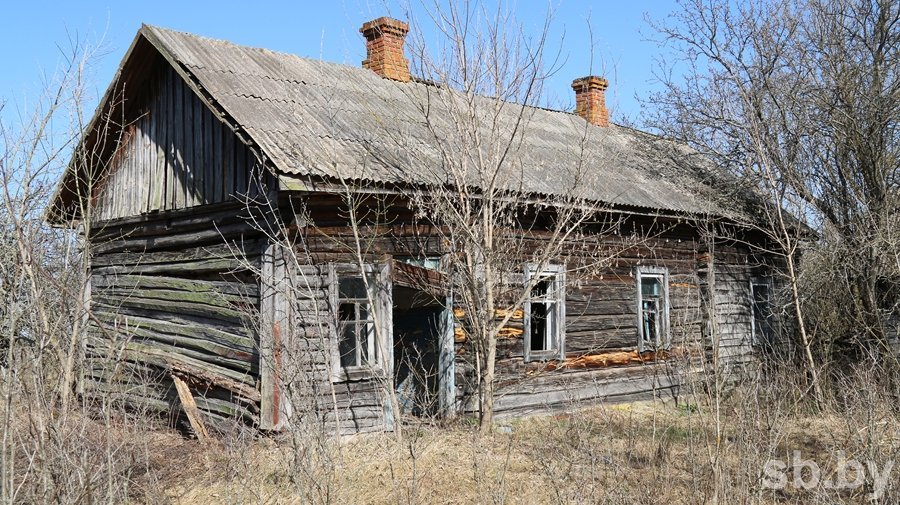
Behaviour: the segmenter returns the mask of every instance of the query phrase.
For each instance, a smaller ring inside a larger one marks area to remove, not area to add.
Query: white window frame
[[[388,266],[365,265],[366,286],[370,320],[365,323],[366,331],[368,335],[366,353],[368,357],[375,356],[375,360],[350,366],[342,366],[340,349],[341,335],[340,307],[341,301],[339,290],[340,279],[348,277],[363,278],[358,265],[338,264],[331,264],[329,273],[330,283],[330,298],[333,309],[331,357],[332,357],[332,381],[339,382],[366,379],[381,375],[392,369],[393,354],[392,347],[392,292]],[[357,344],[356,353],[360,362],[361,349]],[[382,332],[377,331],[376,324],[380,324]]]
[[[771,306],[772,300],[773,284],[771,276],[762,275],[757,276],[752,276],[750,280],[750,289],[749,293],[750,301],[751,342],[752,345],[756,346],[762,343],[757,326],[755,310],[756,304],[755,290],[756,286],[765,286],[768,291],[768,303],[770,313],[768,317],[772,318]],[[774,321],[770,320],[770,324],[774,327]]]
[[[667,349],[671,347],[669,288],[669,273],[666,267],[640,266],[635,269],[637,308],[638,348],[639,352],[654,351],[660,349]],[[660,300],[663,306],[659,311],[657,336],[654,342],[648,342],[648,338],[644,335],[643,298],[642,282],[644,278],[656,278],[660,280],[662,292],[660,296]]]
[[[527,265],[525,271],[525,281],[524,286],[528,288],[529,292],[523,304],[524,318],[523,322],[524,330],[524,358],[526,362],[539,360],[564,359],[565,355],[565,288],[566,282],[564,265],[548,265],[539,271],[537,265]],[[552,305],[552,310],[547,311],[548,319],[553,318],[553,323],[546,324],[544,337],[545,349],[538,351],[532,350],[531,320],[532,316],[532,303],[548,303]],[[544,277],[553,277],[550,286],[551,293],[548,297],[549,301],[533,301],[531,292],[533,288],[532,283],[535,276]]]

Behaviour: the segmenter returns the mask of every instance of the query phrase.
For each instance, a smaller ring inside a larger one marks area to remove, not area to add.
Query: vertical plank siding
[[[160,71],[156,84],[148,87],[150,94],[145,104],[125,128],[119,140],[119,146],[108,167],[98,195],[94,203],[94,218],[99,221],[225,202],[247,193],[248,173],[255,158],[244,144],[234,138],[233,132],[211,112],[170,66]]]

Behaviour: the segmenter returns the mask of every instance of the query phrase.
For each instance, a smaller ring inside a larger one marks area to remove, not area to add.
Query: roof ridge
[[[327,65],[344,70],[349,70],[361,73],[369,71],[365,68],[332,61],[321,58],[314,58],[287,52],[274,50],[263,47],[240,44],[226,39],[210,37],[190,32],[148,24],[142,24],[142,29],[146,28],[153,31],[165,32],[179,36],[184,36],[209,43],[217,43],[241,49],[257,51],[281,57],[287,57],[296,58],[304,61]],[[521,105],[536,110],[564,114],[570,116],[577,116],[573,109],[560,109],[542,105],[526,104],[504,100],[508,104]],[[427,86],[446,87],[446,84],[429,81],[420,76],[413,76],[413,80],[416,84]],[[610,126],[625,128],[623,125],[610,121]],[[493,98],[486,95],[477,95],[484,98]]]
[[[184,36],[209,43],[217,43],[236,48],[247,50],[257,51],[281,57],[290,57],[311,62],[320,63],[343,68],[363,71],[367,69],[360,67],[355,67],[348,64],[339,63],[319,58],[304,56],[284,51],[278,51],[263,47],[237,43],[227,39],[210,37],[191,32],[163,27],[155,25],[142,24],[142,27],[161,32],[165,32],[179,36]]]

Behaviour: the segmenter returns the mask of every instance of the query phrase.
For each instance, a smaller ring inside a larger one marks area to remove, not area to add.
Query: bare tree
[[[428,86],[408,88],[408,100],[415,105],[416,123],[424,125],[427,148],[398,137],[393,147],[409,154],[421,186],[407,195],[421,219],[432,224],[448,245],[447,264],[454,306],[461,307],[459,323],[474,351],[477,382],[477,409],[483,431],[491,427],[494,409],[498,337],[539,284],[548,280],[543,274],[552,263],[566,265],[565,257],[576,252],[572,242],[597,209],[585,196],[591,182],[584,163],[589,157],[600,155],[588,140],[589,124],[572,119],[568,133],[581,142],[564,159],[538,160],[539,153],[529,148],[527,139],[540,133],[531,125],[536,106],[544,104],[543,82],[557,69],[558,60],[549,35],[553,17],[549,10],[542,25],[533,35],[503,6],[488,7],[479,2],[429,3],[423,25],[413,18],[410,48],[412,71]],[[537,195],[529,170],[545,162],[548,177],[560,182],[563,191]],[[423,27],[434,27],[439,39],[426,46]],[[586,259],[581,269],[590,268]]]
[[[74,395],[90,312],[85,297],[88,254],[79,247],[78,234],[49,227],[45,221],[46,206],[67,163],[80,164],[90,153],[69,158],[85,127],[84,108],[90,99],[87,75],[98,49],[74,37],[61,47],[59,67],[45,77],[38,95],[29,103],[0,102],[0,183],[0,346],[3,350],[0,366],[0,500],[4,503],[54,501],[60,503],[92,502],[115,503],[128,499],[134,469],[146,463],[145,454],[132,442],[121,439],[115,434],[148,427],[146,419],[114,427],[114,412],[129,416],[115,407],[110,395],[91,405]],[[89,233],[89,219],[77,231]],[[75,203],[87,208],[87,200]]]
[[[792,293],[793,310],[817,399],[822,399],[814,350],[825,348],[823,335],[807,328],[813,319],[802,308],[809,295],[801,291],[801,268],[797,263],[801,246],[796,217],[811,224],[834,249],[832,296],[840,293],[842,317],[849,323],[832,339],[851,355],[885,349],[885,312],[888,295],[898,283],[878,238],[896,234],[897,219],[900,94],[900,8],[895,2],[856,0],[789,0],[728,3],[684,0],[670,23],[653,24],[677,56],[671,71],[660,76],[666,90],[651,99],[658,109],[649,122],[670,136],[685,140],[748,182],[771,202],[762,213],[765,231],[779,247],[787,264],[787,283]],[[820,357],[827,361],[837,354]]]

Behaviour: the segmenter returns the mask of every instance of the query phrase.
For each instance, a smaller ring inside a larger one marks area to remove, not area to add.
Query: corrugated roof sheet
[[[369,70],[309,59],[158,28],[144,27],[169,55],[186,68],[209,94],[252,138],[281,173],[298,176],[318,176],[384,183],[451,183],[440,156],[467,142],[455,142],[457,131],[452,100],[461,99],[460,93],[419,82],[400,83],[381,78]],[[727,215],[731,209],[717,179],[722,176],[687,148],[629,128],[613,125],[607,128],[594,127],[573,113],[526,107],[520,146],[514,150],[502,178],[509,189],[539,194],[574,195],[610,204],[703,214]],[[501,120],[511,124],[522,110],[519,105],[505,102]],[[498,102],[479,96],[480,107],[493,108]],[[486,140],[495,130],[486,125],[480,131]],[[431,104],[427,119],[422,109],[425,103]],[[469,183],[478,184],[474,172]]]

